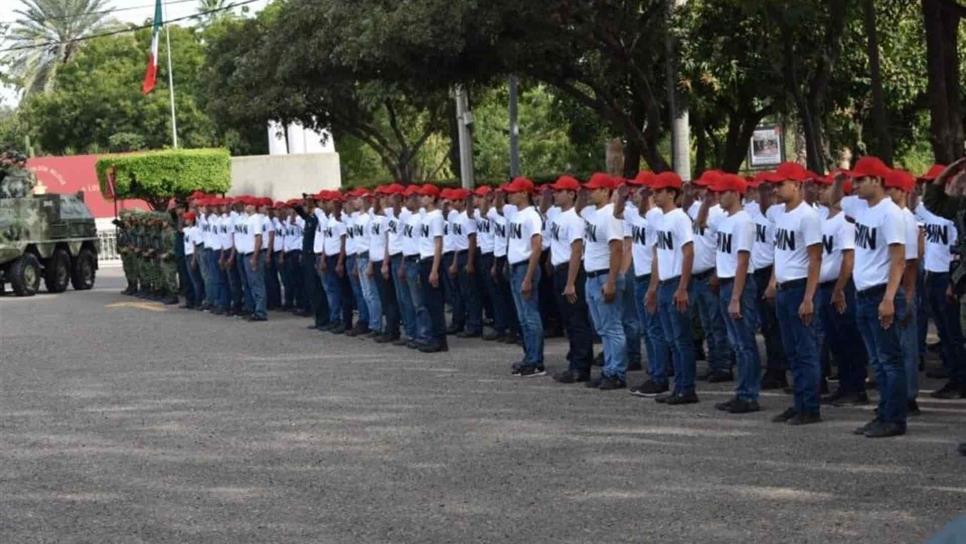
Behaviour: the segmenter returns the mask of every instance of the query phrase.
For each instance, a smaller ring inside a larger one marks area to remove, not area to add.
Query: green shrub
[[[166,150],[104,156],[97,161],[96,168],[101,193],[107,198],[111,197],[107,173],[113,170],[117,195],[119,199],[129,198],[142,199],[152,203],[164,201],[173,197],[184,197],[197,190],[209,193],[224,193],[230,189],[230,155],[226,149],[190,149],[186,150]]]

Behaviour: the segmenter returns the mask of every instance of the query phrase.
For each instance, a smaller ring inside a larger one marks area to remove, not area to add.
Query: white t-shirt
[[[859,212],[868,209],[868,202],[855,195],[848,195],[843,197],[840,202],[840,207],[847,217],[855,220]]]
[[[273,251],[278,252],[284,252],[285,227],[283,222],[277,218],[272,218],[272,224],[274,231]]]
[[[893,244],[905,244],[906,237],[902,212],[889,198],[883,198],[877,205],[865,208],[857,213],[855,228],[855,261],[853,277],[857,290],[862,291],[875,286],[887,284],[890,265],[889,246]]]
[[[682,251],[683,247],[693,243],[693,232],[690,219],[686,213],[678,207],[671,211],[662,215],[657,226],[657,238],[655,246],[655,251],[657,260],[659,280],[664,281],[682,275],[683,256]]]
[[[409,216],[405,216],[403,227],[403,256],[412,256],[419,255],[419,238],[421,229],[422,215],[420,212],[410,212]]]
[[[435,242],[437,238],[444,237],[445,226],[446,222],[443,216],[442,211],[437,209],[426,213],[423,218],[420,225],[419,240],[419,254],[421,259],[432,258],[435,254]]]
[[[775,223],[775,275],[777,282],[782,283],[800,279],[807,278],[809,261],[807,247],[822,243],[821,223],[817,211],[805,202],[801,202],[795,209],[786,212],[784,208],[778,214]]]
[[[199,229],[197,226],[190,226],[183,229],[184,248],[185,256],[190,256],[194,254],[196,239],[198,237]]]
[[[466,211],[457,214],[456,218],[451,224],[451,234],[454,251],[464,251],[469,249],[469,236],[477,233],[476,220],[470,218]]]
[[[905,242],[905,261],[918,260],[918,242],[919,232],[918,223],[912,212],[907,208],[900,208],[902,212],[904,222]]]
[[[198,224],[202,232],[201,239],[206,249],[217,249],[216,244],[216,236],[215,232],[216,228],[213,222],[216,217],[213,213],[206,216],[204,215],[199,216]]]
[[[328,222],[328,216],[323,211],[318,208],[316,208],[313,213],[318,218],[315,235],[313,242],[313,251],[315,254],[319,254],[323,253],[325,245],[326,229]]]
[[[620,219],[614,217],[614,206],[611,202],[587,214],[584,235],[584,253],[583,257],[585,271],[589,273],[607,269],[610,265],[610,241],[622,241],[624,236],[624,226]]]
[[[841,270],[843,250],[855,250],[855,229],[853,224],[846,220],[844,213],[840,212],[834,216],[822,221],[822,236],[823,252],[819,282],[822,283],[837,280]]]
[[[384,260],[387,243],[387,219],[385,215],[373,214],[367,224],[367,235],[369,243],[368,249],[370,261],[380,262]]]
[[[748,200],[743,203],[743,209],[748,213],[750,217],[754,218],[756,215],[761,214],[760,204],[754,200]]]
[[[548,231],[550,240],[551,266],[557,266],[569,262],[572,255],[572,245],[574,241],[584,239],[585,222],[572,206],[569,210],[558,212],[548,223]]]
[[[249,218],[247,212],[238,213],[233,210],[228,213],[229,223],[228,222],[229,228],[231,243],[238,252],[237,244],[235,243],[234,236],[242,231],[241,226]]]
[[[296,215],[294,218],[290,217],[285,220],[285,230],[284,249],[286,252],[298,250],[301,250],[302,240],[302,230],[303,232],[305,222],[301,217]]]
[[[635,205],[625,209],[625,236],[630,235],[632,242],[632,257],[634,268],[634,273],[637,277],[651,274],[655,246],[657,239],[657,227],[664,213],[659,208],[653,207],[647,211],[642,218],[640,211]]]
[[[513,265],[528,260],[532,252],[531,240],[533,236],[541,235],[543,226],[541,217],[533,206],[528,206],[515,213],[508,223],[507,228],[509,238],[507,254],[509,264]]]
[[[924,224],[925,235],[924,260],[925,270],[936,273],[946,273],[950,271],[950,264],[952,260],[951,248],[956,245],[958,233],[954,223],[950,220],[934,214],[923,207],[920,216]]]
[[[329,256],[339,255],[344,238],[348,244],[347,225],[334,213],[328,217],[324,231],[324,255]]]
[[[745,252],[749,254],[749,267],[746,273],[751,274],[755,270],[751,267],[750,256],[754,243],[755,233],[755,226],[749,214],[742,209],[731,216],[725,212],[721,219],[716,221],[713,228],[716,240],[716,275],[720,278],[734,278],[737,272],[738,258],[740,252]]]
[[[407,208],[401,208],[399,216],[397,217],[394,210],[392,208],[385,210],[386,220],[387,241],[389,248],[389,252],[390,256],[394,256],[403,252],[403,247],[405,242],[404,225],[406,220],[411,213]]]
[[[459,221],[459,212],[451,208],[446,217],[444,228],[443,252],[445,253],[457,250],[456,235],[457,237],[456,231],[460,229],[456,225]]]
[[[477,233],[477,243],[482,254],[489,254],[494,252],[494,237],[489,218],[484,216],[478,208],[474,212],[474,218],[476,223]]]
[[[259,214],[252,214],[243,220],[239,220],[236,227],[235,242],[236,251],[243,255],[251,254],[255,249],[255,237],[262,235],[263,221],[263,217]]]
[[[775,244],[774,231],[774,224],[763,214],[759,211],[754,214],[750,214],[755,226],[755,239],[751,256],[751,266],[755,271],[772,266],[774,262],[774,248]]]
[[[506,217],[496,211],[494,207],[488,211],[488,215],[494,236],[494,247],[493,251],[494,257],[505,257],[507,254],[508,243],[507,222]]]
[[[235,223],[231,217],[227,214],[221,214],[219,221],[219,240],[222,250],[229,250],[234,247],[233,238],[233,231],[235,227]]]
[[[368,253],[370,245],[368,225],[371,219],[371,215],[366,212],[353,212],[353,218],[352,225],[354,232],[355,254]]]
[[[542,234],[542,249],[545,251],[551,247],[551,239],[549,229],[551,220],[561,213],[561,207],[554,205],[547,209],[545,214],[544,227]]]
[[[715,267],[716,240],[713,231],[712,224],[721,218],[724,213],[720,205],[716,204],[709,208],[706,221],[706,225],[703,229],[698,226],[697,218],[700,208],[700,204],[696,202],[697,207],[693,204],[689,210],[694,210],[694,214],[690,216],[692,220],[692,226],[694,233],[694,262],[693,273],[696,274],[702,273]]]

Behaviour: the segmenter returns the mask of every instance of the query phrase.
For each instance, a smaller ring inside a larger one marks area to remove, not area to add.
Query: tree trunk
[[[882,159],[886,164],[891,165],[893,160],[893,144],[889,128],[888,115],[886,110],[884,94],[881,76],[880,59],[877,31],[877,20],[874,0],[863,0],[864,20],[864,26],[867,36],[867,52],[870,70],[872,107],[871,112],[872,136],[869,148],[870,153]]]
[[[459,143],[459,129],[458,122],[456,118],[456,107],[455,100],[449,100],[445,114],[448,120],[449,135],[450,139],[450,144],[448,153],[451,170],[457,177],[461,171]]]
[[[930,138],[936,162],[949,164],[963,154],[963,122],[958,70],[957,32],[960,17],[958,12],[945,7],[941,0],[922,0],[922,5],[927,51],[927,68],[928,82],[927,91],[931,116],[930,125]]]
[[[763,112],[759,110],[750,112],[739,112],[729,116],[729,124],[724,147],[724,155],[721,160],[721,169],[727,172],[737,173],[747,156],[749,144],[755,129],[763,117]]]
[[[623,151],[624,156],[622,176],[628,179],[633,179],[639,171],[641,155],[641,147],[639,143],[636,139],[628,140]]]

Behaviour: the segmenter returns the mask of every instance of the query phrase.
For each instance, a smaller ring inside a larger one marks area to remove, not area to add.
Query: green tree
[[[13,11],[20,16],[10,30],[7,39],[10,50],[3,56],[3,62],[10,67],[10,75],[25,96],[41,92],[48,92],[53,88],[58,69],[67,64],[86,43],[83,39],[104,30],[110,23],[107,17],[108,0],[20,0],[24,8]]]

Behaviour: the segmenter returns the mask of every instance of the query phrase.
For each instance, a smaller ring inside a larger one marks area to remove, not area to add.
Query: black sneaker
[[[931,397],[939,399],[953,399],[966,398],[966,386],[957,385],[950,381],[940,389],[930,394]]]
[[[715,409],[726,412],[731,412],[732,408],[736,402],[740,401],[738,398],[733,398],[731,399],[714,405]]]
[[[962,443],[960,443],[958,447],[958,451],[961,455],[966,456],[966,442]]]
[[[522,370],[525,365],[521,362],[516,362],[511,365],[511,375],[516,376],[520,376]]]
[[[404,338],[400,337],[391,343],[395,346],[405,346],[411,341],[407,338]]]
[[[500,339],[503,335],[500,334],[493,330],[490,330],[482,335],[482,339],[486,341],[495,341]]]
[[[734,380],[733,372],[728,371],[724,371],[716,370],[709,373],[707,379],[708,383],[717,383],[730,382]]]
[[[784,371],[767,370],[762,378],[761,387],[762,390],[769,390],[782,389],[788,385],[787,379]]]
[[[553,379],[559,383],[568,384],[590,381],[589,375],[585,374],[576,374],[568,370],[558,373],[553,376]]]
[[[788,421],[794,417],[798,414],[794,408],[790,407],[781,413],[773,417],[771,421],[777,423],[784,423]]]
[[[677,405],[692,404],[699,402],[698,396],[693,392],[688,393],[672,395],[668,397],[664,403],[670,405]]]
[[[338,323],[338,324],[329,329],[329,331],[333,334],[344,334],[346,331],[345,327],[342,323]]]
[[[456,338],[477,338],[482,336],[482,333],[478,331],[474,332],[465,330],[456,334]]]
[[[643,369],[642,365],[640,361],[635,361],[631,362],[628,362],[626,370],[629,371],[639,371]]]
[[[547,375],[545,369],[542,365],[536,366],[529,366],[529,365],[520,369],[519,377],[539,377]]]
[[[515,344],[519,341],[519,336],[515,334],[507,334],[502,338],[501,342],[505,344]]]
[[[598,387],[599,390],[604,391],[622,389],[626,387],[626,383],[616,378],[608,377],[604,377]]]
[[[907,401],[907,415],[914,416],[921,415],[921,410],[916,400],[912,399]]]
[[[371,330],[364,335],[362,336],[365,338],[377,338],[380,336],[382,336],[382,332],[381,332],[377,330]]]
[[[594,359],[593,364],[595,366],[603,367],[604,363],[604,356],[603,352],[601,352],[597,354]]]
[[[905,435],[906,431],[905,427],[896,423],[874,422],[876,423],[865,431],[864,436],[871,438],[880,438]]]
[[[418,345],[418,351],[425,353],[429,353],[448,352],[448,345],[444,342],[436,341],[432,341]]]
[[[867,423],[853,430],[853,434],[857,435],[862,436],[869,430],[881,422],[877,419],[873,419]]]
[[[585,383],[586,388],[595,388],[593,389],[599,388],[604,378],[602,375],[594,379],[592,379]]]
[[[735,399],[735,402],[733,402],[729,412],[733,414],[740,414],[757,412],[761,410],[757,401],[753,400]]]
[[[411,339],[406,343],[406,347],[410,349],[418,349],[420,343],[414,339]]]
[[[664,393],[666,394],[661,394],[656,396],[654,400],[655,400],[655,402],[663,404],[667,403],[668,399],[669,399],[676,394],[673,393]]]
[[[819,413],[807,412],[797,413],[796,414],[785,422],[789,425],[797,426],[818,423],[822,421]]]
[[[944,367],[938,367],[933,369],[926,371],[926,377],[934,379],[948,379],[949,375]]]
[[[660,394],[668,391],[669,387],[667,383],[659,384],[649,379],[639,386],[633,388],[629,391],[633,395],[646,398],[655,397]]]
[[[399,339],[399,335],[385,334],[381,334],[374,339],[375,342],[382,344],[395,342]]]

